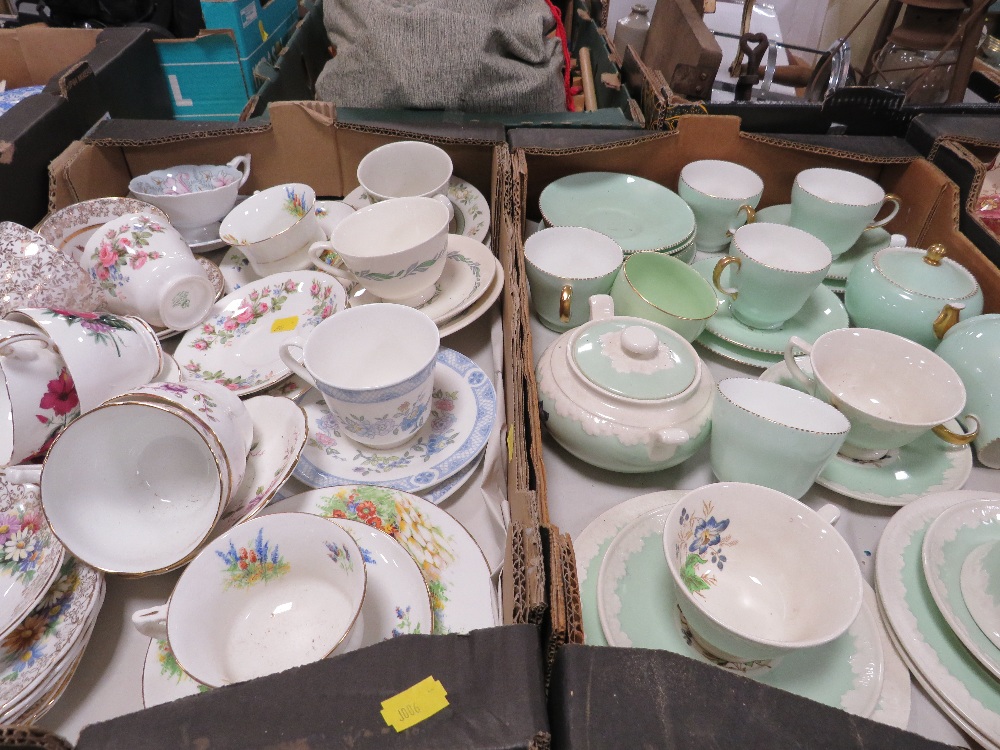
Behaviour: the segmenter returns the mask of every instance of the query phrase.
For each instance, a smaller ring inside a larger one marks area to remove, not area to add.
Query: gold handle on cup
[[[721,276],[725,268],[729,265],[735,263],[738,269],[741,268],[741,261],[739,257],[726,255],[718,260],[713,271],[713,285],[721,292],[729,296],[734,300],[738,297],[738,291],[734,288],[727,288],[722,285]]]
[[[748,204],[742,204],[737,210],[736,216],[738,220],[740,212],[745,212],[747,216],[746,224],[753,224],[756,219],[756,212],[754,208]],[[738,227],[731,225],[726,232],[726,237],[732,237]]]
[[[559,303],[559,316],[560,322],[569,323],[572,298],[572,287],[569,285],[565,285],[561,288]]]
[[[893,203],[893,208],[887,216],[882,219],[873,222],[866,227],[864,231],[884,226],[886,224],[894,218],[900,209],[900,199],[897,195],[890,193],[886,193],[883,203],[883,207],[887,203]]]
[[[933,433],[948,444],[956,446],[964,446],[973,442],[978,435],[980,427],[979,419],[973,415],[966,415],[963,419],[975,421],[975,428],[973,431],[964,433],[955,433],[943,425],[938,425],[932,428]]]

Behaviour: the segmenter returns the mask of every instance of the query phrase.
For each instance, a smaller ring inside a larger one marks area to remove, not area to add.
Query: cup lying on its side
[[[240,682],[320,660],[334,653],[346,653],[361,644],[364,626],[361,610],[366,594],[367,572],[360,548],[347,531],[328,519],[305,513],[281,513],[255,518],[237,525],[205,547],[183,571],[166,604],[134,612],[132,622],[147,637],[167,639],[180,667],[198,682],[215,687]]]
[[[596,231],[580,227],[548,227],[534,233],[524,242],[524,254],[532,304],[541,322],[548,328],[562,332],[588,321],[590,313],[588,302],[590,296],[609,293],[624,258],[624,251],[614,240]]]
[[[763,193],[763,181],[754,171],[734,162],[715,160],[701,160],[688,163],[681,171],[678,184],[678,194],[691,208],[694,213],[696,226],[695,242],[698,250],[704,252],[720,252],[729,245],[732,234],[741,226],[754,221],[755,211]]]
[[[791,337],[784,353],[785,362],[792,376],[810,393],[833,405],[848,418],[852,426],[839,453],[857,460],[874,461],[932,431],[946,443],[965,446],[977,437],[979,420],[970,414],[965,417],[976,423],[976,429],[966,434],[953,432],[944,424],[961,415],[966,403],[966,391],[960,376],[944,359],[921,345],[894,334],[874,329],[848,328],[828,331],[811,344],[795,336]],[[798,351],[808,355],[812,374],[805,373],[794,356]]]
[[[433,389],[433,378],[440,341],[439,328],[427,315],[410,307],[388,303],[377,303],[344,310],[328,318],[313,329],[305,340],[296,339],[283,343],[279,351],[282,361],[295,373],[319,389],[328,407],[339,420],[341,430],[353,441],[373,448],[393,448],[408,442],[428,420]]]

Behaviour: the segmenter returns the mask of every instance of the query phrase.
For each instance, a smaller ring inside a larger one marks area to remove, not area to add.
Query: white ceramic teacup
[[[80,413],[79,401],[73,381],[63,361],[46,335],[33,326],[6,320],[0,320],[0,413],[8,415],[0,428],[0,465],[6,466],[19,463],[39,453],[55,436],[60,430]]]
[[[688,164],[681,170],[678,186],[678,194],[691,208],[695,215],[696,229],[695,242],[698,250],[704,252],[716,252],[724,250],[729,244],[732,235],[742,224],[754,221],[755,211],[763,193],[763,181],[754,171],[734,162],[715,160],[699,160]]]
[[[76,557],[102,571],[136,575],[163,573],[186,562],[208,538],[227,501],[222,459],[190,416],[166,405],[151,403],[106,403],[74,420],[58,435],[49,450],[41,470],[40,483],[44,510],[56,536]]]
[[[167,638],[180,667],[197,681],[210,686],[222,686],[289,669],[356,648],[363,636],[362,605],[365,599],[367,574],[361,550],[348,532],[327,518],[305,513],[278,513],[252,519],[237,525],[211,543],[191,561],[176,584],[167,604],[135,612],[131,620],[140,632],[148,637]]]
[[[55,345],[67,368],[75,386],[81,411],[85,413],[109,399],[152,381],[162,368],[162,350],[158,339],[148,323],[134,316],[120,316],[109,313],[78,312],[51,308],[24,308],[7,313],[6,319],[35,326],[43,331]]]
[[[171,225],[180,230],[200,228],[221,220],[233,207],[237,199],[239,188],[247,181],[250,171],[250,153],[234,158],[224,165],[180,165],[150,172],[132,179],[129,184],[129,190],[137,197],[159,208],[169,216]]]
[[[818,398],[786,386],[750,378],[732,377],[718,382],[713,406],[710,457],[712,470],[717,479],[728,482],[746,482],[772,488],[796,498],[802,497],[841,447],[850,428],[850,422],[841,412]]]
[[[790,224],[819,238],[829,247],[833,257],[837,257],[852,247],[865,230],[883,226],[893,219],[899,211],[900,201],[897,196],[887,193],[874,181],[850,171],[831,168],[811,168],[797,174],[792,187]],[[892,203],[891,211],[881,219],[875,220],[885,203]]]
[[[534,233],[524,242],[524,254],[533,307],[545,326],[561,332],[580,325],[589,319],[589,297],[598,294],[608,294],[624,259],[624,252],[614,240],[596,231],[580,227],[548,227]]]
[[[307,252],[311,244],[326,239],[314,211],[316,199],[315,191],[310,186],[300,183],[288,183],[271,187],[255,193],[231,210],[222,221],[220,228],[220,238],[231,245],[236,246],[244,253],[253,269],[261,276],[287,271],[309,268],[310,262]]]
[[[103,224],[87,241],[81,263],[104,294],[107,309],[119,315],[137,315],[152,325],[185,331],[199,324],[205,319],[215,299],[215,290],[204,268],[198,261],[179,232],[155,217],[138,214],[128,214]]]
[[[830,526],[840,514],[834,505],[826,505],[817,512],[777,490],[751,484],[726,482],[703,486],[682,497],[668,514],[663,531],[663,546],[680,607],[696,640],[709,652],[725,661],[742,662],[776,659],[795,650],[823,645],[839,637],[852,625],[862,606],[862,578],[856,558],[846,541]]]
[[[352,441],[375,448],[391,448],[404,444],[413,437],[429,417],[434,373],[440,340],[438,328],[427,315],[410,307],[388,303],[380,303],[353,308],[337,313],[316,326],[305,340],[296,339],[283,343],[279,351],[282,361],[295,373],[318,388],[330,410],[339,418],[340,428]]]
[[[392,198],[445,195],[453,169],[452,159],[443,149],[432,144],[418,141],[399,141],[381,146],[368,153],[360,162],[357,171],[358,182],[374,202]]]
[[[779,328],[799,311],[824,278],[832,262],[831,252],[822,241],[804,231],[779,224],[755,223],[742,226],[734,233],[729,255],[720,258],[712,275],[715,287],[731,298],[730,309],[735,318],[749,327],[760,329]],[[736,267],[729,272],[730,286],[724,286],[721,277],[723,270],[731,264]]]
[[[791,336],[783,358],[792,376],[810,392],[836,407],[849,419],[852,427],[839,453],[858,460],[876,460],[931,431],[950,444],[965,445],[975,440],[978,428],[969,434],[955,433],[943,424],[960,415],[966,403],[966,391],[961,379],[952,367],[937,354],[916,343],[895,334],[873,329],[851,328],[828,331],[811,344],[795,336]],[[804,372],[794,356],[798,351],[807,354],[810,362],[811,375]]]
[[[374,295],[386,301],[415,306],[427,301],[434,293],[434,286],[442,274],[447,258],[447,239],[451,217],[449,201],[423,197],[389,199],[360,209],[342,220],[335,228],[329,242],[313,243],[308,252],[315,266],[348,284],[358,282]],[[344,268],[324,262],[323,255],[330,250],[336,253]]]

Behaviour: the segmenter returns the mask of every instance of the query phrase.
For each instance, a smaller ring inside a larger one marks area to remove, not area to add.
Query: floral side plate
[[[434,621],[434,633],[465,633],[474,629],[496,625],[493,607],[494,595],[490,571],[485,555],[469,532],[446,511],[417,496],[383,487],[349,485],[315,490],[293,496],[274,504],[274,512],[306,512],[334,519],[343,518],[361,521],[394,537],[416,561],[420,567],[430,595]]]
[[[485,446],[496,418],[496,394],[490,379],[472,360],[453,350],[443,348],[438,351],[431,405],[431,415],[424,427],[409,441],[400,447],[391,449],[373,449],[355,443],[341,434],[339,418],[327,406],[320,392],[313,388],[298,401],[307,414],[309,437],[293,475],[309,486],[318,488],[346,484],[375,484],[408,492],[418,492],[441,482],[473,462]]]
[[[962,503],[945,510],[927,529],[922,548],[922,565],[928,588],[941,614],[957,637],[980,663],[1000,679],[1000,650],[979,627],[963,595],[962,576],[963,565],[967,557],[983,544],[1000,539],[1000,502],[987,500]]]
[[[270,387],[288,375],[289,371],[278,355],[280,344],[292,337],[304,336],[324,319],[345,307],[345,290],[335,279],[321,272],[300,271],[274,275],[248,285],[218,301],[203,324],[187,332],[179,343],[174,353],[186,380],[204,380],[218,383],[243,396]]]
[[[902,506],[929,493],[960,489],[971,475],[973,462],[971,448],[967,446],[950,446],[929,432],[913,442],[877,461],[860,461],[847,458],[838,454],[828,463],[817,479],[817,483],[842,495],[881,505]],[[802,386],[791,376],[784,362],[780,362],[764,372],[759,379],[802,390]],[[797,357],[797,362],[805,372],[811,372],[807,357]],[[952,429],[961,431],[960,425],[953,420],[947,424]]]
[[[143,707],[148,708],[192,695],[208,692],[212,689],[196,681],[181,669],[166,640],[152,639],[147,649],[142,674],[141,686]]]
[[[0,639],[4,638],[21,623],[28,611],[33,608],[49,589],[59,571],[65,555],[65,549],[52,533],[41,507],[39,489],[36,485],[8,483],[0,479]]]
[[[141,213],[169,223],[169,219],[165,213],[148,203],[132,198],[109,197],[79,202],[54,212],[39,224],[35,230],[52,244],[78,262],[83,255],[86,243],[90,236],[105,223],[131,213]]]
[[[18,626],[0,642],[0,710],[4,708],[36,686],[38,682],[50,674],[51,670],[80,640],[88,630],[93,615],[103,601],[104,591],[103,574],[68,555],[61,566],[57,578],[39,603]]]
[[[884,530],[875,557],[875,575],[876,589],[889,629],[915,676],[926,688],[929,696],[945,713],[954,715],[987,743],[1000,744],[1000,693],[995,676],[976,659],[957,638],[937,608],[923,572],[922,551],[925,535],[932,522],[949,508],[963,502],[975,500],[999,502],[1000,494],[983,491],[959,490],[930,494],[912,502],[895,513]]]
[[[444,337],[461,330],[473,323],[490,310],[503,291],[504,283],[504,272],[500,260],[495,259],[495,270],[493,280],[485,292],[466,309],[457,315],[438,323],[439,333]]]
[[[455,217],[449,230],[451,233],[464,235],[480,242],[485,242],[489,234],[490,220],[490,210],[488,201],[479,190],[470,183],[452,175],[447,190],[447,195],[455,207]],[[344,202],[358,209],[373,203],[369,195],[359,186],[343,198]]]
[[[883,660],[881,643],[874,613],[865,605],[855,622],[843,636],[825,645],[797,651],[763,666],[721,662],[699,650],[677,605],[675,588],[663,553],[663,524],[672,507],[668,505],[647,512],[624,527],[609,545],[599,572],[597,588],[597,602],[602,629],[609,643],[616,646],[664,649],[741,673],[750,678],[861,716],[868,716],[877,706],[882,684]]]

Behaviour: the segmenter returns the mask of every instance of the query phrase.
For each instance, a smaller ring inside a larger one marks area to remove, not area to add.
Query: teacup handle
[[[339,258],[338,254],[333,264],[328,263],[321,259],[324,252],[330,251],[336,254],[336,251],[332,243],[327,241],[321,241],[311,244],[307,252],[309,257],[314,266],[323,271],[331,275],[346,284],[353,284],[356,280],[352,274],[346,269],[340,268],[335,265]]]
[[[741,259],[735,256],[728,255],[719,259],[715,266],[713,273],[713,284],[719,291],[735,300],[738,296],[738,292],[736,288],[732,287],[725,287],[722,285],[721,278],[722,273],[728,265],[735,263],[738,271],[741,267]]]
[[[807,389],[807,392],[812,393],[814,386],[814,380],[807,375],[800,367],[795,359],[795,353],[797,349],[803,353],[811,356],[812,346],[807,342],[796,336],[791,336],[784,350],[784,361],[789,372],[795,380]]]
[[[0,469],[0,475],[3,475],[8,482],[19,485],[39,485],[42,468],[42,464],[25,464],[10,466]]]
[[[894,194],[888,193],[885,197],[883,204],[883,207],[887,202],[893,204],[893,208],[887,216],[880,220],[873,222],[866,227],[865,231],[883,226],[893,219],[897,214],[900,208],[900,198]]]
[[[610,295],[604,294],[596,294],[589,297],[590,319],[593,321],[609,319],[614,316],[614,300]]]
[[[974,415],[970,414],[963,417],[964,420],[972,420],[975,424],[975,429],[970,432],[960,433],[956,433],[941,424],[932,428],[933,433],[938,437],[947,443],[954,446],[964,446],[973,442],[978,436],[981,424],[979,418]]]
[[[559,318],[562,323],[568,323],[570,319],[573,290],[572,286],[568,284],[563,286],[560,292],[559,305],[558,310],[559,314]]]
[[[311,385],[315,387],[315,379],[304,366],[304,362],[291,353],[295,350],[299,352],[300,356],[304,349],[304,341],[300,338],[294,338],[290,340],[282,343],[279,347],[279,355],[284,364],[296,374]]]
[[[449,224],[454,220],[455,213],[455,209],[454,205],[448,196],[444,194],[437,194],[432,197],[444,205],[448,208]]]
[[[47,336],[41,332],[26,332],[9,335],[0,339],[0,356],[14,356],[25,361],[29,361],[37,358],[37,351],[32,351],[16,352],[11,348],[13,344],[24,341],[34,340],[41,343],[44,350],[50,348],[50,342]]]
[[[133,625],[143,636],[159,640],[167,639],[167,630],[166,625],[168,605],[162,604],[133,612],[131,618]]]
[[[835,525],[841,516],[841,512],[839,508],[832,504],[825,504],[816,511],[822,520],[831,525]]]
[[[736,215],[726,231],[726,236],[731,237],[735,234],[736,230],[742,226],[748,224],[753,224],[756,219],[756,211],[750,204],[742,204],[737,210]],[[746,221],[740,224],[739,219],[740,214],[746,212]]]
[[[251,156],[249,153],[236,157],[227,163],[226,165],[242,172],[242,177],[238,185],[242,187],[249,177]]]

